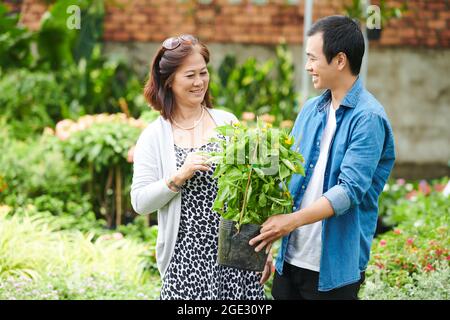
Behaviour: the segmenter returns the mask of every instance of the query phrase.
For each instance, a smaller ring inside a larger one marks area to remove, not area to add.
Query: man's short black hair
[[[330,16],[320,19],[313,24],[307,35],[310,36],[323,32],[323,51],[328,63],[340,52],[345,53],[349,62],[350,68],[353,75],[357,75],[359,74],[365,49],[364,38],[359,25],[349,17],[336,15],[334,16]]]

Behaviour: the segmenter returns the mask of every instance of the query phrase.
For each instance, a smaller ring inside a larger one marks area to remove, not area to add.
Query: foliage
[[[0,80],[0,101],[3,116],[12,130],[12,134],[18,138],[23,139],[35,133],[41,133],[46,126],[54,126],[59,119],[70,116],[68,105],[69,101],[63,86],[57,80],[54,75],[42,72],[33,72],[23,69],[19,69],[5,74]]]
[[[269,114],[275,117],[275,125],[277,125],[283,120],[294,120],[296,115],[297,95],[295,92],[293,79],[294,75],[294,67],[292,62],[292,58],[285,44],[281,44],[276,49],[276,60],[270,59],[260,64],[255,58],[248,58],[242,65],[238,65],[235,56],[226,56],[218,69],[217,73],[211,70],[211,77],[210,90],[216,105],[229,111],[240,117],[245,111],[255,113],[256,115]]]
[[[90,277],[106,279],[111,283],[122,282],[137,285],[145,283],[147,275],[145,271],[146,262],[145,254],[149,247],[136,241],[119,237],[98,237],[94,242],[92,233],[83,234],[77,231],[58,231],[58,219],[46,215],[42,216],[35,212],[28,214],[12,214],[11,209],[7,207],[0,207],[0,260],[0,279],[6,279],[10,277],[18,278],[23,277],[37,280],[44,279],[49,272],[60,276],[68,281],[72,280],[76,282]]]
[[[82,197],[82,190],[80,184],[86,181],[87,176],[83,171],[74,164],[66,159],[62,151],[56,138],[45,135],[36,140],[31,138],[25,141],[20,141],[12,138],[10,133],[6,126],[2,126],[0,130],[0,174],[2,186],[0,194],[0,201],[8,204],[12,206],[18,206],[26,204],[29,199],[45,195],[49,197],[61,199],[68,202],[66,206],[71,202],[79,202]]]
[[[422,196],[426,197],[440,193],[448,182],[448,177],[443,177],[445,178],[432,180],[430,183],[424,180],[413,182],[407,182],[403,179],[398,179],[395,181],[391,181],[386,184],[383,191],[380,196],[379,203],[379,213],[384,224],[390,227],[395,226],[404,221],[410,220],[411,215],[398,207],[397,205],[401,203],[407,206],[409,206],[410,201],[416,201],[418,196],[422,197]],[[419,212],[423,209],[416,207],[420,210],[412,210],[415,212]],[[423,204],[419,203],[419,207]]]
[[[227,140],[217,139],[222,148],[221,152],[212,152],[210,161],[218,162],[214,175],[218,180],[218,191],[216,199],[213,205],[213,209],[220,213],[226,219],[236,221],[239,230],[240,225],[250,223],[261,224],[270,216],[274,214],[287,213],[292,209],[292,199],[287,187],[287,182],[292,174],[305,174],[302,165],[303,157],[291,148],[294,142],[287,132],[273,128],[260,121],[255,128],[250,128],[237,123],[216,128],[219,133],[228,139]]]
[[[389,20],[394,19],[398,19],[402,17],[402,13],[406,11],[408,7],[406,1],[403,1],[399,7],[395,7],[387,5],[386,0],[379,0],[380,15],[380,19],[381,27],[385,26]],[[363,10],[362,0],[352,0],[351,5],[344,5],[344,13],[348,16],[352,18],[358,19],[359,21],[364,22],[367,20],[367,14]]]
[[[93,116],[89,115],[82,117],[76,122],[67,119],[57,124],[56,135],[62,142],[64,153],[66,157],[73,160],[90,174],[90,179],[87,188],[93,202],[94,210],[106,218],[108,227],[118,226],[122,223],[123,213],[128,213],[130,205],[129,192],[131,181],[131,167],[128,161],[129,152],[134,145],[142,129],[146,126],[145,122],[131,118],[127,118],[124,113],[111,115],[101,114]]]
[[[130,116],[137,116],[148,107],[142,95],[142,85],[136,74],[132,70],[120,55],[110,55],[106,57],[101,54],[101,46],[97,43],[93,48],[92,53],[88,59],[83,57],[79,61],[56,73],[60,82],[65,85],[65,91],[69,98],[70,104],[70,118],[75,118],[80,115],[99,113],[111,113],[122,112]]]
[[[419,289],[429,285],[427,279],[431,279],[431,283],[438,284],[432,279],[440,279],[448,268],[450,261],[449,249],[450,243],[448,236],[448,231],[450,219],[450,210],[448,197],[440,193],[418,194],[416,198],[402,199],[392,209],[392,217],[398,224],[395,229],[382,235],[373,242],[372,256],[367,269],[367,282],[369,286],[367,296],[373,298],[374,292],[373,288],[380,289],[380,280],[384,283],[382,288],[389,288],[386,298],[396,290],[399,291],[398,297],[421,297],[418,293]],[[442,290],[435,294],[442,295]],[[431,274],[438,271],[436,276]],[[405,292],[404,288],[409,288]],[[424,283],[420,283],[423,279]]]
[[[132,118],[128,118],[123,114],[115,114],[111,115],[103,114],[93,116],[89,115],[82,117],[76,122],[69,120],[65,120],[57,124],[56,135],[63,141],[64,151],[68,158],[74,159],[77,164],[84,166],[92,164],[95,171],[99,172],[113,165],[126,165],[126,161],[128,154],[128,150],[133,146],[141,131],[146,125],[145,123]]]
[[[360,292],[359,297],[365,300],[447,300],[450,298],[449,294],[450,290],[450,269],[447,263],[439,263],[436,267],[436,271],[430,272],[412,274],[411,282],[400,287],[396,286],[391,286],[385,282],[380,271],[375,271],[371,277],[365,281],[365,283]]]
[[[32,110],[34,114],[25,114],[28,118],[30,127],[37,129],[22,133],[21,137],[37,132],[46,126],[53,126],[55,122],[67,118],[75,119],[81,115],[104,112],[113,113],[121,111],[128,115],[137,117],[147,106],[142,95],[142,84],[136,73],[125,63],[124,59],[116,55],[105,57],[101,55],[101,41],[104,11],[103,0],[88,1],[84,0],[73,1],[61,0],[52,5],[44,15],[40,30],[32,32],[16,26],[17,18],[11,19],[4,6],[0,7],[0,58],[0,74],[3,78],[1,67],[8,68],[8,72],[22,67],[38,73],[36,76],[25,73],[11,77],[1,92],[6,92],[1,105],[8,101],[8,107],[13,110]],[[66,24],[68,16],[67,6],[77,4],[81,9],[81,18],[83,22],[80,30],[67,28]],[[30,90],[45,95],[41,97],[28,94]],[[35,47],[38,54],[32,52],[31,47]],[[33,124],[33,120],[40,120]],[[31,98],[22,99],[23,96]],[[21,114],[19,111],[19,122]]]
[[[19,14],[10,14],[6,5],[0,2],[0,76],[2,71],[12,67],[31,67],[33,60],[33,58],[30,47],[34,35],[22,26],[18,25],[19,18]]]
[[[113,281],[106,277],[97,275],[85,278],[81,278],[75,275],[68,278],[63,275],[49,273],[42,277],[42,279],[32,279],[25,277],[8,277],[0,283],[0,299],[3,300],[157,300],[159,296],[160,280],[158,275],[152,275],[146,283],[137,285],[124,281],[117,280]]]

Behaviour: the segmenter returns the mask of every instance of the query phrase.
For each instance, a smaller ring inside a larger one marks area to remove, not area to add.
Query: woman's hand
[[[176,184],[181,185],[185,183],[188,180],[194,175],[195,171],[207,171],[211,169],[209,165],[205,163],[208,157],[195,153],[197,152],[193,152],[188,154],[183,165],[178,171],[173,179]]]

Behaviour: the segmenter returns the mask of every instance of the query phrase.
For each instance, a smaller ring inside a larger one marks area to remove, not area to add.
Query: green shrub
[[[69,116],[68,105],[68,96],[64,93],[64,88],[57,80],[53,74],[41,72],[33,72],[23,69],[8,72],[0,78],[0,104],[2,108],[2,115],[6,120],[12,131],[13,136],[23,139],[31,135],[42,132],[45,127],[54,127],[57,121]]]
[[[10,277],[0,282],[0,299],[3,300],[155,300],[159,298],[159,291],[160,283],[159,276],[155,275],[151,276],[146,283],[137,285],[124,281],[112,281],[107,278],[99,276],[83,278],[75,277],[66,278],[60,275],[50,273],[41,279],[35,280],[24,277]]]
[[[34,60],[31,51],[31,43],[33,39],[33,33],[29,32],[24,26],[18,24],[19,18],[19,14],[11,14],[5,4],[0,3],[0,78],[1,76],[1,69],[5,70],[11,68],[29,67],[32,66]]]
[[[412,215],[417,215],[417,212],[422,212],[424,208],[420,202],[418,207],[413,209],[414,214],[410,214],[396,205],[398,205],[402,203],[407,206],[410,201],[416,201],[418,197],[427,197],[440,193],[448,182],[448,176],[441,179],[434,179],[429,184],[426,180],[408,182],[403,179],[392,180],[388,182],[380,196],[379,203],[379,214],[384,224],[390,227],[396,226],[404,221],[412,221]]]
[[[93,116],[89,115],[81,117],[76,123],[70,120],[65,120],[58,123],[55,135],[61,139],[65,156],[72,160],[89,173],[90,180],[86,188],[93,201],[94,211],[105,217],[108,227],[119,226],[122,222],[124,213],[131,212],[129,194],[131,184],[132,168],[130,164],[129,154],[134,146],[142,128],[146,126],[145,122],[131,118],[127,118],[124,114],[117,114],[111,115],[102,114]]]
[[[450,297],[450,269],[447,262],[437,264],[436,271],[420,273],[412,275],[411,282],[399,287],[400,286],[391,286],[385,282],[383,277],[379,271],[375,271],[370,278],[366,280],[360,292],[359,297],[365,300],[448,300]]]
[[[37,213],[30,210],[29,214],[13,214],[10,208],[0,207],[0,265],[0,283],[9,277],[18,278],[23,277],[35,280],[44,280],[48,272],[57,275],[67,283],[71,281],[75,283],[90,277],[104,279],[113,283],[126,283],[137,285],[145,283],[149,275],[145,270],[146,266],[146,253],[149,249],[148,245],[141,244],[133,240],[123,238],[122,234],[114,234],[110,236],[103,236],[93,240],[93,234],[89,233],[85,234],[75,231],[58,231],[58,219]]]
[[[217,72],[211,71],[211,80],[210,87],[211,93],[214,98],[214,104],[229,111],[234,113],[239,119],[244,112],[252,112],[257,115],[269,114],[275,117],[275,126],[285,120],[291,120],[295,119],[298,110],[296,110],[298,103],[293,81],[294,73],[294,68],[291,55],[287,50],[286,45],[282,44],[276,48],[276,60],[270,59],[260,64],[255,58],[248,58],[242,65],[238,65],[234,56],[228,56],[224,59]]]
[[[82,192],[81,185],[87,178],[86,173],[71,162],[66,159],[56,138],[46,135],[36,139],[29,139],[23,142],[12,138],[4,126],[0,132],[0,175],[3,185],[0,195],[0,203],[3,202],[12,206],[18,206],[27,204],[29,199],[35,198],[43,195],[68,201],[77,202],[82,198]]]
[[[409,199],[403,199],[391,208],[392,213],[391,218],[397,225],[395,229],[379,236],[373,243],[372,254],[366,273],[368,286],[367,297],[374,298],[378,289],[386,288],[386,295],[380,294],[380,298],[388,298],[394,294],[395,290],[399,291],[398,297],[421,297],[417,292],[424,287],[428,280],[432,281],[442,278],[450,263],[449,249],[450,245],[449,231],[450,213],[449,198],[438,192],[428,192],[428,196],[421,192]],[[423,295],[432,297],[434,293],[427,293]],[[408,292],[400,293],[404,288],[408,288]],[[442,290],[435,294],[442,295]],[[430,276],[436,272],[437,276]],[[420,284],[422,280],[426,282]]]

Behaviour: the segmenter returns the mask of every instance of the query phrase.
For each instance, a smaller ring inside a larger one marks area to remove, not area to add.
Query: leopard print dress
[[[265,299],[263,287],[260,283],[261,273],[222,266],[217,264],[219,219],[219,214],[211,209],[217,193],[217,181],[212,176],[215,168],[213,165],[211,172],[197,171],[191,179],[187,181],[181,191],[181,214],[179,230],[173,256],[164,277],[160,295],[160,299],[209,300],[260,300]],[[183,148],[175,145],[176,160],[177,168],[181,167],[188,153],[198,151],[218,151],[219,145],[215,142],[211,142],[198,148]]]

